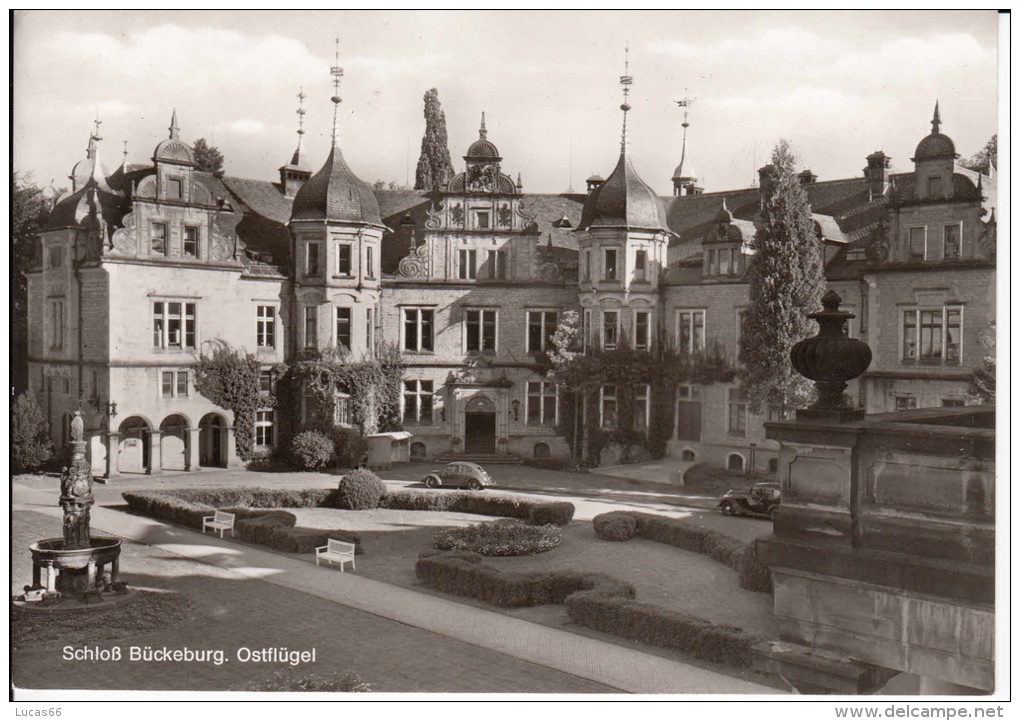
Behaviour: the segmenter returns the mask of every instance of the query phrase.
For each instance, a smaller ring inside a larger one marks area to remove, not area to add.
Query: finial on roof
[[[937,135],[940,131],[940,126],[941,124],[938,99],[936,101],[933,118],[931,122],[932,122],[932,133]]]
[[[681,178],[685,177],[683,172],[686,159],[686,144],[687,128],[689,127],[688,116],[690,107],[697,98],[690,98],[685,87],[685,97],[681,100],[675,101],[679,107],[684,108],[684,113],[682,125],[683,129],[682,150],[680,164],[675,174],[676,178]]]
[[[179,130],[176,109],[174,108],[172,116],[171,124],[169,128],[170,132],[170,139],[179,139]]]
[[[297,97],[299,100],[299,107],[296,112],[299,119],[299,126],[297,131],[298,137],[298,143],[291,160],[291,166],[304,167],[303,146],[303,136],[305,132],[303,129],[304,116],[306,112],[303,107],[303,100],[307,97],[303,92],[303,88],[301,88]]]
[[[487,133],[485,121],[485,113],[483,110],[481,113],[481,122],[479,132],[479,139],[487,139]]]
[[[625,74],[621,76],[619,81],[623,89],[624,101],[620,107],[623,112],[623,117],[621,143],[621,152],[626,152],[627,142],[627,130],[626,126],[627,120],[627,112],[632,108],[628,102],[630,87],[633,83],[633,78],[629,74],[629,43],[625,47]]]
[[[343,101],[339,96],[339,89],[341,80],[344,74],[343,68],[339,66],[339,38],[337,37],[335,41],[336,45],[335,54],[335,65],[331,67],[331,75],[333,78],[333,87],[334,93],[331,99],[334,105],[333,129],[332,138],[335,147],[339,141],[338,122],[338,118],[339,104]]]
[[[522,181],[521,173],[519,171],[518,174],[516,188],[519,190],[523,188]]]

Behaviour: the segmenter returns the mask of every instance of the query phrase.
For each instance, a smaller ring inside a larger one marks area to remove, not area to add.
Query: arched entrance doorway
[[[149,438],[151,429],[147,421],[139,416],[130,416],[119,425],[118,462],[117,467],[119,471],[124,472],[144,473],[149,466],[150,460]]]
[[[227,460],[225,456],[227,444],[224,437],[226,426],[225,420],[218,413],[208,413],[199,422],[199,464],[203,467],[227,467]]]
[[[487,395],[477,395],[468,400],[465,406],[465,453],[495,453],[496,435],[496,415],[494,402]]]
[[[169,470],[183,470],[187,469],[188,421],[182,415],[175,414],[166,417],[160,425],[161,438],[160,445],[161,468]]]

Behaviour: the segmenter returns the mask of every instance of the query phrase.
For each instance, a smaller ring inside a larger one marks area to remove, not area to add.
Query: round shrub
[[[382,497],[386,492],[386,487],[373,471],[365,469],[355,469],[340,479],[336,496],[336,508],[351,510],[366,510],[378,508]]]
[[[535,525],[540,525],[553,524],[559,526],[565,526],[572,520],[575,509],[573,503],[560,501],[561,502],[549,502],[537,504],[530,508],[528,515],[529,522]]]
[[[516,519],[499,519],[499,520],[472,525],[467,527],[447,530],[437,533],[434,540],[437,549],[444,550],[472,551],[487,556],[512,556],[533,555],[550,550],[558,546],[561,541],[559,528],[553,525],[534,526]]]
[[[307,470],[318,470],[328,466],[333,456],[334,448],[333,441],[328,437],[319,431],[309,430],[297,434],[291,442],[291,453],[297,465],[301,468]]]
[[[628,541],[636,535],[637,525],[636,519],[628,513],[619,511],[615,511],[598,515],[593,518],[593,527],[596,534],[600,539],[610,541]]]

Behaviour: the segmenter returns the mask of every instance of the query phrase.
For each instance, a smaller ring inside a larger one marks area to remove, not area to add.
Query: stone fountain
[[[84,424],[79,410],[71,423],[71,463],[62,471],[59,502],[63,509],[63,537],[39,540],[30,546],[33,562],[33,577],[31,586],[25,586],[25,594],[14,602],[17,606],[26,610],[54,610],[58,607],[69,610],[100,604],[104,606],[127,596],[126,584],[119,580],[119,559],[122,541],[116,538],[92,536],[90,532],[90,508],[94,504],[92,467],[85,457]]]

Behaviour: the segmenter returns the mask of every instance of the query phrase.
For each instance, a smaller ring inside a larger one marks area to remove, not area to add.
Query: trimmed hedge
[[[339,480],[336,498],[336,507],[340,509],[353,510],[368,510],[378,508],[381,498],[386,494],[386,487],[373,471],[365,469],[354,469]]]
[[[627,639],[684,652],[697,658],[736,667],[750,666],[753,656],[752,647],[763,639],[735,627],[715,624],[697,617],[638,602],[631,584],[601,574],[570,571],[524,573],[504,571],[484,563],[481,555],[464,551],[430,552],[421,553],[415,567],[416,576],[420,582],[436,590],[477,599],[499,606],[513,608],[564,603],[571,620],[580,625]]]
[[[738,572],[740,587],[759,592],[770,592],[772,588],[769,569],[758,560],[754,542],[748,544],[719,532],[694,526],[682,520],[640,512],[614,511],[593,517],[593,527],[598,537],[607,540],[628,540],[624,538],[609,538],[605,534],[610,533],[609,528],[616,528],[625,523],[624,518],[634,519],[634,536],[704,554]]]
[[[569,571],[547,572],[506,572],[484,563],[481,554],[462,551],[439,552],[428,551],[421,553],[414,569],[417,579],[431,588],[484,601],[498,606],[512,608],[564,603],[567,597],[574,593],[599,588],[601,593],[632,598],[636,595],[632,585],[600,574]]]
[[[596,516],[593,520],[593,528],[598,538],[609,541],[624,541],[629,540],[635,536],[637,527],[636,521],[633,515],[624,512],[614,511]]]
[[[176,489],[169,491],[150,491],[145,493],[153,495],[171,496],[195,504],[211,506],[217,508],[228,506],[246,506],[252,508],[305,508],[328,507],[335,504],[336,491],[332,489],[315,489],[303,490],[271,489],[255,487],[239,487],[237,488],[210,488]]]
[[[211,514],[217,509],[235,513],[235,534],[242,540],[286,552],[297,553],[309,553],[317,547],[325,545],[330,537],[356,543],[356,553],[363,553],[360,537],[355,533],[342,529],[325,530],[295,527],[296,519],[293,514],[279,510],[268,510],[239,506],[217,506],[177,497],[166,491],[127,493],[122,494],[131,511],[140,515],[200,530],[202,526],[202,518]],[[193,499],[199,496],[201,491],[197,489],[189,489],[188,495]]]
[[[561,538],[557,526],[550,524],[539,526],[527,524],[518,519],[500,519],[495,521],[481,523],[459,528],[443,530],[436,534],[434,541],[436,548],[443,550],[456,550],[473,551],[486,556],[513,556],[534,555],[551,550],[560,544]]]
[[[505,494],[501,495],[466,492],[444,492],[405,490],[388,492],[380,501],[380,507],[399,510],[414,510],[445,511],[522,519],[536,525],[552,524],[561,526],[566,525],[572,520],[575,508],[572,503],[559,501],[549,502],[537,501],[521,496]]]

